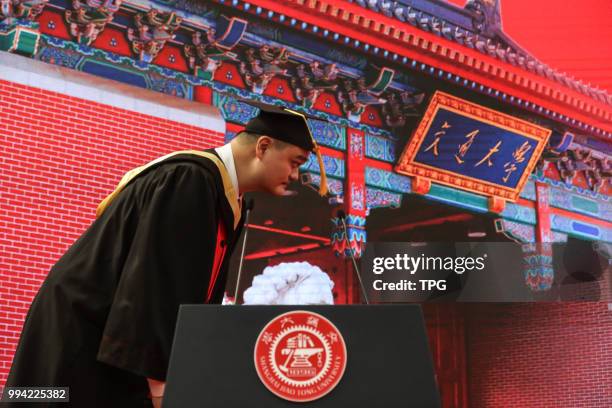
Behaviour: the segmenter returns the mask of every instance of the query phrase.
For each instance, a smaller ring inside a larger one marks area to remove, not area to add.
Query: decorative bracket
[[[48,0],[4,0],[0,2],[0,50],[30,56],[34,56],[37,52],[38,46],[40,39],[39,25],[35,20],[41,13]]]
[[[238,43],[244,34],[248,23],[244,20],[233,17],[229,19],[223,16],[217,27],[223,29],[220,35],[216,36],[217,30],[210,28],[205,32],[206,40],[202,40],[202,32],[198,31],[194,33],[192,38],[193,44],[185,46],[184,51],[194,75],[204,79],[211,79],[214,73],[224,60],[237,60],[237,55],[231,51]]]
[[[554,269],[552,263],[552,243],[537,242],[539,243],[522,244],[524,271],[523,269],[526,285],[534,292],[550,290],[554,279]]]
[[[74,10],[67,10],[65,13],[65,18],[69,26],[70,33],[76,40],[79,44],[88,45],[95,41],[98,36],[104,29],[107,23],[112,21],[115,13],[119,8],[123,0],[86,0],[85,4],[78,0],[74,0],[72,3]]]
[[[378,105],[386,103],[386,99],[381,97],[382,92],[386,89],[393,79],[395,71],[391,68],[383,67],[378,71],[376,79],[369,85],[367,85],[365,77],[361,77],[356,80],[348,79],[342,80],[342,90],[338,92],[338,99],[341,104],[343,109],[349,120],[359,122],[362,114],[367,106],[372,105]]]
[[[409,117],[416,117],[421,115],[417,110],[425,98],[425,93],[415,93],[407,91],[400,92],[392,91],[385,94],[385,98],[387,101],[382,108],[382,112],[384,116],[385,122],[390,128],[399,128],[405,126]]]
[[[495,221],[496,232],[501,233],[513,241],[521,244],[521,248],[523,253],[523,272],[526,285],[534,292],[549,290],[552,286],[554,278],[554,271],[552,263],[552,243],[536,242],[536,235],[535,228],[530,225],[510,221],[500,218]]]
[[[332,222],[334,225],[331,239],[334,252],[337,256],[350,257],[352,251],[355,258],[360,258],[365,247],[366,239],[365,223],[366,221],[365,217],[356,216],[348,214],[345,219],[348,235],[348,243],[341,220],[338,218],[332,218]]]
[[[0,2],[0,22],[9,26],[13,25],[20,22],[20,20],[24,20],[34,22],[36,19],[42,12],[48,0],[4,0]]]
[[[324,66],[318,61],[313,61],[309,64],[299,64],[296,68],[296,76],[292,76],[291,81],[291,85],[296,96],[302,103],[304,107],[311,108],[315,103],[319,95],[325,91],[336,91],[338,87],[337,78],[338,70],[335,64],[329,64]]]
[[[142,61],[149,63],[154,59],[163,48],[166,42],[175,38],[175,32],[180,26],[182,19],[173,12],[161,12],[153,7],[148,12],[136,14],[134,18],[137,29],[128,29],[127,36],[132,45],[132,50],[138,57]]]
[[[251,48],[247,49],[244,56],[245,60],[240,63],[239,71],[245,82],[251,89],[251,91],[258,94],[262,94],[270,81],[277,75],[287,75],[288,70],[285,67],[289,59],[289,51],[285,48],[278,48],[267,45],[262,45],[259,49]]]

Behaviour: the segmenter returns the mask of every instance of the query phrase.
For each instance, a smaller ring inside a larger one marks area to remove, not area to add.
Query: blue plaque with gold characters
[[[509,201],[516,201],[523,187],[541,154],[552,130],[439,91],[434,94],[419,125],[404,150],[396,167],[396,172],[417,178],[417,186],[433,182],[448,185],[484,195]]]

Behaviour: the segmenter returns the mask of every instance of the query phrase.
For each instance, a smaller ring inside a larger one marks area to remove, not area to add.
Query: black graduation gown
[[[209,303],[221,303],[230,256],[242,228],[229,203],[222,179],[222,171],[227,185],[228,173],[208,159],[191,154],[179,154],[148,167],[128,183],[93,223],[52,268],[30,307],[7,381],[6,386],[70,386],[70,403],[53,404],[35,403],[35,407],[150,407],[146,377],[165,381],[179,304],[204,303],[208,293],[219,221],[224,223],[228,248]],[[19,403],[14,406],[18,408],[28,405]]]

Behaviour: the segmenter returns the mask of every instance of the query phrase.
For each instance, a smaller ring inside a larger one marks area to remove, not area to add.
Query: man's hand
[[[161,408],[162,404],[162,400],[165,387],[165,382],[164,382],[149,378],[147,378],[149,386],[152,401],[154,408]]]
[[[162,406],[162,398],[164,397],[152,397],[152,401],[153,405],[154,408],[161,408]]]

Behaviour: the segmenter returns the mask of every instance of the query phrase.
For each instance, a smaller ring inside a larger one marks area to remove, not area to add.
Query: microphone
[[[254,207],[254,200],[252,199],[248,199],[246,203],[246,207],[245,207],[247,211],[251,211]]]
[[[245,220],[244,225],[245,231],[243,239],[241,252],[238,273],[235,290],[234,297],[234,304],[236,304],[238,297],[239,287],[241,279],[241,275],[242,271],[247,239],[248,233],[248,226],[249,222],[250,214],[254,207],[254,199],[248,199],[245,204]]]
[[[346,213],[340,209],[336,214],[340,220],[342,224],[344,232],[345,240],[350,252],[350,256],[354,267],[354,269],[359,281],[361,290],[366,304],[369,304],[369,300],[366,292],[365,287],[361,278],[361,275],[355,259],[353,249],[350,244],[349,237],[348,239],[348,234],[346,222]]]

